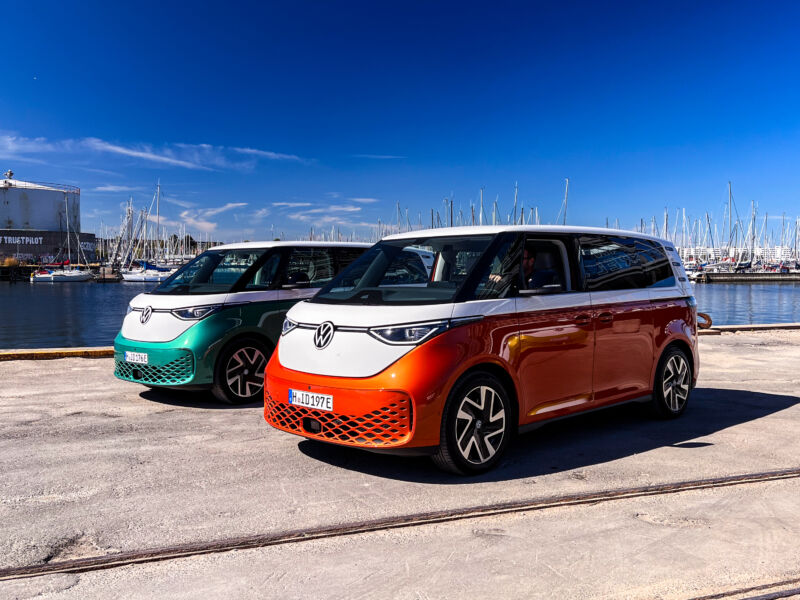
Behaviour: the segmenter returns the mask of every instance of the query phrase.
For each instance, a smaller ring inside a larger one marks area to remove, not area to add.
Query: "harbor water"
[[[151,289],[156,285],[149,283],[122,283],[108,284],[86,283],[16,283],[0,282],[0,349],[99,346],[112,346],[129,302],[136,295]],[[710,315],[716,325],[800,322],[800,282],[775,284],[698,284],[694,288],[699,310]]]

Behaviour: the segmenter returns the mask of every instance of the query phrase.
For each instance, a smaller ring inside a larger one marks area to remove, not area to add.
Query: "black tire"
[[[498,378],[488,373],[475,373],[465,377],[454,386],[449,395],[443,414],[440,437],[440,443],[437,453],[432,456],[433,461],[440,469],[462,475],[471,475],[485,472],[495,467],[508,445],[517,422],[508,392]]]
[[[677,418],[684,412],[688,404],[692,383],[692,368],[690,360],[684,351],[674,346],[667,349],[660,359],[655,378],[651,406],[652,411],[655,416],[662,419]]]
[[[214,396],[222,402],[233,405],[253,403],[263,398],[264,372],[272,350],[260,339],[252,337],[247,337],[235,340],[223,348],[217,360],[214,377],[214,382],[211,389]]]

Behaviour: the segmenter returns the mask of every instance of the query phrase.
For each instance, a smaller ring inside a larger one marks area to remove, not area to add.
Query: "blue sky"
[[[416,221],[430,222],[430,208],[442,210],[444,197],[454,197],[456,209],[468,214],[483,186],[488,205],[498,197],[504,215],[510,211],[516,181],[525,207],[538,206],[542,221],[555,221],[563,197],[565,176],[570,178],[570,224],[597,225],[618,219],[622,227],[684,208],[696,218],[708,211],[721,222],[730,179],[740,215],[757,201],[760,215],[800,214],[800,36],[796,36],[800,4],[789,2],[489,2],[310,2],[270,3],[89,2],[75,3],[30,1],[7,9],[3,40],[4,85],[0,97],[0,169],[12,168],[20,179],[69,183],[81,186],[83,231],[119,223],[120,205],[132,194],[136,207],[147,206],[159,178],[166,194],[161,217],[169,228],[185,222],[189,231],[221,240],[260,239],[275,233],[307,236],[310,228],[365,233],[377,220],[394,221],[397,202]]]

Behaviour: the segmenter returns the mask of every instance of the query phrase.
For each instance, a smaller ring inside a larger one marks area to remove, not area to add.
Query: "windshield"
[[[494,236],[461,236],[457,237],[433,237],[379,242],[337,276],[314,297],[312,302],[349,304],[423,304],[452,302],[480,258],[484,253]]]
[[[175,273],[158,286],[152,293],[157,294],[182,295],[216,294],[229,292],[245,272],[251,266],[269,250],[260,247],[254,249],[222,250],[210,250],[203,253],[182,267]]]

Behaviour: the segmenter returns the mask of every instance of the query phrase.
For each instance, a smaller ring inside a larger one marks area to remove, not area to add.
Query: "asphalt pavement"
[[[492,504],[800,467],[800,397],[800,331],[766,331],[702,337],[700,379],[684,417],[674,421],[653,421],[640,405],[627,405],[554,423],[519,438],[496,470],[477,478],[460,478],[439,472],[427,459],[394,457],[320,444],[270,429],[263,420],[261,406],[231,407],[218,404],[205,393],[162,393],[113,378],[113,360],[80,358],[0,362],[0,567],[20,567],[132,551]],[[78,574],[62,574],[0,582],[0,597],[215,597],[387,597],[412,598],[545,597],[687,598],[800,578],[800,480],[791,479],[487,517],[180,559]]]

